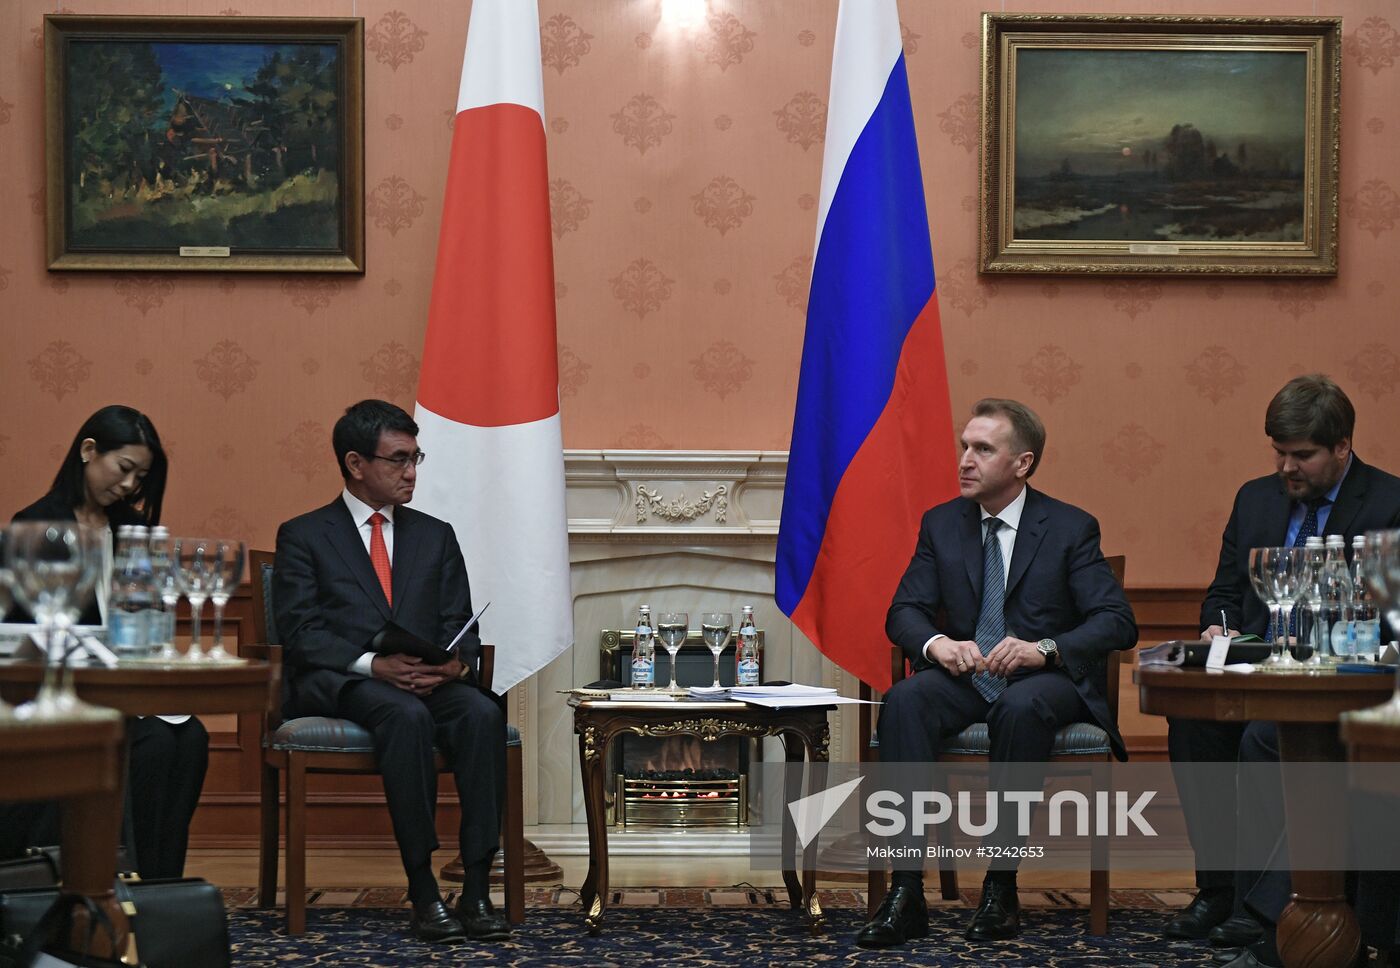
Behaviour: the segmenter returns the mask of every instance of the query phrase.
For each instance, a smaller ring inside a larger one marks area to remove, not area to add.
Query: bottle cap
[[[1319,536],[1315,536],[1311,537],[1308,537],[1305,542],[1305,548],[1324,548],[1324,543],[1323,538]]]
[[[1345,547],[1345,540],[1343,536],[1334,534],[1326,536],[1326,547]]]

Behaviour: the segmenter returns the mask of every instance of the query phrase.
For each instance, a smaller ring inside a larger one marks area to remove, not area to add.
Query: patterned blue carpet
[[[601,937],[588,937],[578,909],[532,909],[509,943],[430,945],[417,941],[408,931],[406,910],[354,908],[309,910],[307,934],[289,940],[279,912],[241,909],[229,910],[235,964],[241,968],[290,968],[312,966],[507,965],[549,968],[661,965],[740,967],[767,965],[800,968],[838,964],[1048,966],[1159,966],[1209,964],[1209,950],[1204,944],[1161,939],[1162,910],[1113,910],[1109,937],[1086,936],[1084,912],[1079,910],[1023,910],[1023,936],[1016,941],[993,945],[968,943],[960,936],[971,910],[934,910],[929,937],[899,949],[868,951],[854,947],[853,938],[864,917],[859,910],[828,910],[828,932],[822,937],[810,937],[796,912],[755,909],[609,909]]]

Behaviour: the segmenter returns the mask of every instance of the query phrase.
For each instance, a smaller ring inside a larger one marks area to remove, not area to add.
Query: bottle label
[[[654,662],[643,653],[633,657],[632,664],[632,686],[650,686],[654,684]]]
[[[738,663],[736,679],[738,684],[742,686],[748,686],[757,685],[759,681],[759,664],[756,657],[750,656],[741,659]]]
[[[145,644],[143,630],[144,621],[141,613],[117,609],[110,614],[108,635],[110,647],[119,655],[130,656],[145,651]]]

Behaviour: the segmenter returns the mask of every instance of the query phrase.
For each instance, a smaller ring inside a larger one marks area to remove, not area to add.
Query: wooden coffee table
[[[829,712],[835,706],[809,706],[775,710],[733,702],[677,701],[607,701],[573,698],[574,730],[578,736],[589,844],[589,870],[580,894],[589,934],[599,934],[608,900],[608,831],[605,803],[607,749],[614,737],[626,733],[654,737],[693,735],[708,743],[722,737],[782,737],[788,763],[802,762],[804,755],[812,764],[825,764],[829,758]],[[816,839],[803,851],[801,879],[794,867],[784,867],[783,876],[792,908],[804,911],[812,933],[821,933],[825,919],[815,892]],[[785,866],[795,853],[797,832],[785,810],[781,841]],[[788,801],[799,794],[789,770]]]
[[[1346,756],[1338,737],[1338,719],[1343,713],[1379,705],[1392,694],[1392,677],[1375,675],[1248,673],[1208,672],[1203,669],[1140,667],[1134,671],[1142,713],[1218,721],[1277,721],[1280,754],[1283,763],[1342,761]],[[1352,964],[1359,950],[1360,934],[1355,915],[1345,898],[1343,871],[1293,870],[1292,879],[1293,897],[1278,923],[1278,948],[1287,968],[1343,968]],[[1324,840],[1341,857],[1348,837],[1341,811],[1326,814],[1334,819],[1318,824],[1319,802],[1337,791],[1319,791],[1298,780],[1290,783],[1290,770],[1282,771],[1289,843]]]

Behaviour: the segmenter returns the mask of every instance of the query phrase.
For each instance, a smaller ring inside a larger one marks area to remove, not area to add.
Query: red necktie
[[[381,513],[375,512],[369,519],[372,527],[370,543],[370,555],[373,566],[387,600],[392,606],[392,585],[390,560],[383,534],[382,526],[386,519]]]

